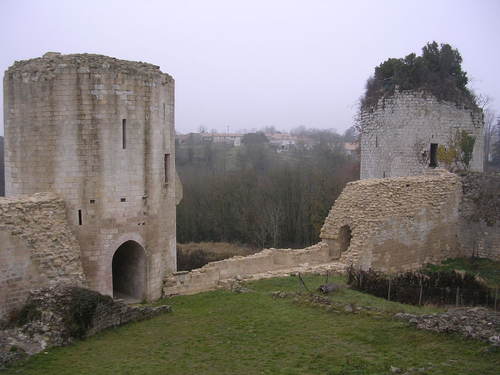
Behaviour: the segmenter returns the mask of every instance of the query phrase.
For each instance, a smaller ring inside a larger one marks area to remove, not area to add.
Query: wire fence
[[[492,288],[486,285],[482,279],[471,273],[452,271],[433,271],[408,272],[395,275],[390,275],[371,270],[367,271],[359,270],[349,267],[348,272],[348,283],[352,289],[364,292],[393,301],[409,304],[418,305],[431,304],[435,305],[480,306],[490,307],[496,310],[500,308],[500,293],[497,287]]]

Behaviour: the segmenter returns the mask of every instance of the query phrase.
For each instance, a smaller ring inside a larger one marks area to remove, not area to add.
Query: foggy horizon
[[[122,0],[76,2],[52,1],[3,0],[0,4],[2,49],[0,53],[0,68],[3,72],[16,61],[39,57],[49,51],[68,53],[96,53],[127,60],[143,61],[159,66],[162,71],[173,76],[176,83],[176,131],[181,134],[196,131],[201,127],[220,132],[258,129],[273,125],[277,130],[288,131],[299,126],[322,129],[334,129],[341,133],[352,125],[359,98],[363,95],[365,83],[377,65],[391,57],[403,57],[413,52],[419,54],[427,42],[449,43],[461,53],[470,88],[476,93],[492,97],[490,108],[500,113],[500,76],[495,72],[500,58],[497,18],[500,13],[500,2],[432,1],[407,2],[393,1],[355,1],[348,3],[318,1],[226,1],[145,1],[140,3]],[[3,104],[0,113],[3,120]]]

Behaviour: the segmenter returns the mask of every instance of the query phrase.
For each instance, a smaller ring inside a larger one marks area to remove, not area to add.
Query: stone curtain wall
[[[422,176],[363,180],[349,183],[336,201],[329,214],[322,229],[320,237],[329,245],[330,254],[346,264],[352,264],[365,270],[370,268],[392,272],[415,269],[426,263],[438,262],[444,259],[460,255],[457,239],[459,218],[459,205],[461,197],[461,185],[458,176],[442,170],[435,170],[434,174]],[[346,240],[347,227],[350,234]]]
[[[14,63],[6,72],[4,77],[6,190],[7,195],[28,194],[43,191],[54,191],[66,201],[68,221],[82,249],[82,262],[90,288],[109,295],[113,295],[112,272],[112,258],[118,247],[126,241],[133,240],[145,248],[147,260],[145,273],[147,277],[144,298],[153,299],[160,298],[164,274],[176,270],[175,221],[176,212],[174,118],[174,79],[160,71],[159,67],[148,63],[127,61],[100,55],[88,54],[63,55],[56,53],[47,53],[43,57]]]
[[[163,292],[165,296],[179,294],[191,294],[214,289],[223,281],[238,278],[247,278],[251,276],[268,272],[289,269],[299,266],[307,266],[327,263],[331,260],[328,248],[325,243],[319,243],[310,247],[298,250],[288,249],[266,249],[258,253],[248,256],[237,256],[217,262],[211,262],[201,268],[188,272],[178,272],[166,278],[165,280]]]
[[[352,264],[365,270],[371,268],[382,271],[397,272],[417,269],[427,263],[438,263],[447,258],[475,255],[500,260],[500,174],[470,173],[461,177],[441,169],[432,169],[425,175],[393,178],[364,180],[348,183],[330,211],[321,232],[322,242],[302,250],[267,249],[248,257],[235,257],[217,262],[212,262],[201,268],[190,272],[179,272],[166,277],[163,291],[165,295],[194,293],[214,289],[227,280],[244,278],[308,264],[315,265],[327,264],[336,266],[332,268],[342,272],[344,266]]]
[[[500,260],[500,173],[469,173],[461,176],[463,195],[463,199],[460,208],[461,217],[459,234],[460,242],[467,256],[477,256]]]
[[[432,95],[419,92],[396,92],[393,96],[380,100],[374,111],[364,111],[361,115],[362,132],[361,141],[361,164],[360,179],[421,175],[429,168],[430,144],[447,145],[458,130],[463,130],[476,137],[471,164],[471,171],[483,171],[483,112],[458,107],[453,103],[437,101]]]
[[[48,193],[39,193],[29,197],[0,198],[0,319],[6,318],[9,312],[18,308],[24,303],[31,289],[58,284],[83,285],[84,279],[80,258],[80,248],[67,223],[64,202],[54,194]]]

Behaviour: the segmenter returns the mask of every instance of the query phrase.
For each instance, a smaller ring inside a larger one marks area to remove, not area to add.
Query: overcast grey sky
[[[402,57],[411,52],[419,53],[426,42],[434,40],[449,43],[458,48],[464,59],[463,65],[471,80],[470,86],[476,91],[494,97],[493,107],[500,113],[500,0],[405,1],[248,0],[141,0],[0,0],[0,68],[3,72],[16,60],[38,57],[49,51],[68,53],[98,53],[124,59],[152,62],[176,79],[176,128],[178,132],[196,131],[200,126],[221,131],[259,128],[272,125],[285,131],[300,125],[343,131],[351,125],[358,99],[363,93],[365,81],[372,74],[374,67],[389,57]]]

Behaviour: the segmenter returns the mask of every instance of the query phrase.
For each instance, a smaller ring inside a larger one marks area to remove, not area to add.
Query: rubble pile
[[[496,312],[490,309],[478,307],[472,308],[457,308],[451,309],[444,313],[424,315],[417,315],[406,313],[399,313],[395,315],[396,318],[406,320],[413,324],[419,329],[421,329],[438,332],[458,333],[464,336],[485,341],[495,346],[500,346],[500,312]]]
[[[148,306],[130,306],[119,300],[114,300],[97,292],[72,286],[59,285],[32,291],[24,307],[19,313],[17,319],[8,327],[0,332],[0,367],[8,363],[40,352],[50,347],[67,345],[76,339],[91,336],[107,328],[114,327],[130,322],[148,319],[159,314],[171,311],[171,307],[166,305],[154,307]]]

